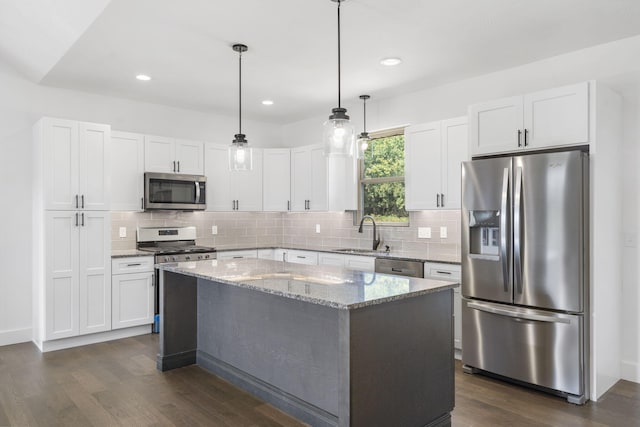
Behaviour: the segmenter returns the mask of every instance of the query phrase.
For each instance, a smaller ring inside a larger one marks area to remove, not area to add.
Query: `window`
[[[393,131],[382,132],[372,134],[369,144],[360,163],[360,192],[359,217],[370,215],[374,217],[376,222],[391,225],[408,225],[409,217],[405,207],[404,158],[404,136],[403,129],[394,129]]]

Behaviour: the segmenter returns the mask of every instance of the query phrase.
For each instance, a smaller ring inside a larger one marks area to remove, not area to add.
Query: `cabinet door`
[[[78,123],[74,121],[47,118],[42,120],[43,168],[43,175],[45,198],[45,209],[52,210],[68,210],[76,208],[76,197],[79,197],[78,144]]]
[[[328,265],[333,266],[344,267],[345,256],[340,254],[326,253],[318,253],[318,265]]]
[[[309,195],[308,210],[315,211],[328,211],[328,181],[327,177],[328,169],[328,163],[327,158],[324,154],[323,146],[317,145],[309,148],[310,152],[310,156],[311,168],[310,166],[311,175],[309,189]]]
[[[257,252],[257,257],[260,259],[274,260],[275,258],[275,250],[273,249],[258,249]]]
[[[441,201],[441,207],[447,209],[460,209],[461,205],[461,163],[467,160],[468,144],[468,138],[467,117],[454,118],[456,119],[445,120],[441,122],[442,136],[442,192],[444,195]]]
[[[405,129],[405,206],[407,210],[436,209],[441,191],[441,166],[442,162],[441,141],[441,129],[440,122],[434,122],[421,125],[410,126]]]
[[[328,210],[333,211],[357,210],[358,206],[358,188],[357,159],[353,157],[331,157],[327,159],[328,165],[328,195],[329,199]]]
[[[111,330],[111,220],[109,212],[95,212],[87,211],[80,213],[80,231],[79,274],[80,279],[79,294],[79,334],[86,334]]]
[[[290,207],[291,158],[290,149],[265,149],[263,152],[263,211],[287,211]]]
[[[305,211],[309,197],[309,189],[311,176],[310,167],[311,169],[310,151],[306,148],[295,148],[291,150],[291,211]]]
[[[375,257],[356,256],[352,256],[348,255],[350,256],[345,256],[345,267],[350,270],[355,270],[359,271],[372,272],[375,270]]]
[[[111,181],[111,153],[110,149],[111,143],[110,126],[106,125],[87,123],[79,123],[79,180],[80,208],[87,210],[105,211],[110,209]]]
[[[237,210],[242,211],[251,211],[253,212],[262,211],[263,188],[262,183],[263,166],[262,153],[262,149],[253,149],[252,152],[253,159],[252,160],[253,166],[251,171],[236,171],[232,172],[232,194],[235,194],[236,206]]]
[[[155,292],[154,281],[154,274],[151,272],[144,273],[122,274],[112,276],[112,329],[116,329],[148,324],[153,323],[154,313],[154,296]]]
[[[72,211],[46,211],[45,216],[45,314],[46,323],[45,330],[45,340],[50,340],[69,337],[78,335],[79,327],[79,262],[78,258],[79,228],[76,223],[79,213]]]
[[[144,209],[143,203],[144,185],[143,179],[144,167],[144,139],[143,135],[131,133],[113,131],[111,134],[111,152],[112,156],[111,169],[111,211],[140,211]]]
[[[588,93],[588,81],[578,84],[533,93],[524,96],[524,127],[527,131],[527,148],[535,149],[547,147],[564,145],[585,144],[589,143],[589,116]]]
[[[205,146],[205,175],[207,176],[206,193],[207,211],[231,211],[234,209],[233,196],[231,192],[231,174],[228,163],[228,147],[221,145],[207,143]]]
[[[197,141],[177,140],[175,146],[176,172],[185,174],[200,175],[204,174],[204,146],[202,142]]]
[[[220,260],[242,259],[251,258],[257,258],[258,254],[257,255],[257,250],[233,250],[231,251],[222,251],[217,253],[217,259]]]
[[[453,290],[454,294],[454,310],[453,308],[454,316],[454,348],[462,350],[462,322],[461,317],[462,305],[460,287],[458,287]]]
[[[156,136],[147,136],[144,137],[145,143],[145,150],[144,154],[145,158],[145,162],[144,171],[149,172],[172,173],[177,172],[177,166],[175,156],[175,140],[172,138],[168,138]]]
[[[469,149],[472,156],[490,154],[513,151],[518,149],[518,132],[523,130],[523,96],[515,96],[473,105],[469,107],[468,118],[469,122]]]
[[[289,250],[287,256],[287,261],[291,263],[303,264],[310,265],[318,265],[318,255],[316,252],[295,250]]]

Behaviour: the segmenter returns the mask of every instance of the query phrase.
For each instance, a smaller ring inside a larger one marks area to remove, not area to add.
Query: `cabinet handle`
[[[81,215],[81,220],[82,218],[81,224],[84,228],[85,224],[85,216],[84,211]]]
[[[76,210],[79,206],[79,197],[76,193],[75,198],[75,204]]]
[[[239,200],[236,200],[236,210],[239,210]]]
[[[173,161],[173,172],[176,172],[176,161]]]
[[[141,209],[144,210],[144,197],[142,197],[141,200]]]
[[[180,172],[180,161],[177,161],[177,172]]]
[[[436,273],[439,274],[451,275],[452,273],[448,271],[441,271],[437,270]]]
[[[131,267],[143,265],[140,263],[131,263],[126,265],[128,266],[126,267]]]
[[[77,227],[79,224],[79,215],[76,211],[75,216],[75,226]]]
[[[525,147],[528,146],[527,135],[528,137],[528,130],[526,129],[524,129],[524,145]]]
[[[81,208],[84,209],[85,207],[84,199],[85,199],[84,195],[82,195],[81,198]]]
[[[287,211],[291,210],[290,209],[290,202],[288,199],[287,204]]]
[[[440,196],[437,192],[437,207],[440,207]]]
[[[522,132],[519,128],[517,131],[517,137],[518,147],[522,147],[521,138]]]
[[[241,256],[234,256],[231,258],[236,259],[241,259],[245,257]]]
[[[306,256],[297,256],[297,258],[302,259],[306,259]]]
[[[445,195],[442,193],[440,194],[441,198],[441,207],[445,207]]]

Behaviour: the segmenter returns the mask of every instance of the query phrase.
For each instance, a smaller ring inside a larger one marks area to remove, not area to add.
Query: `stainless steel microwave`
[[[198,175],[175,174],[169,173],[158,173],[146,172],[144,175],[144,210],[185,210],[189,211],[206,209],[206,177]]]

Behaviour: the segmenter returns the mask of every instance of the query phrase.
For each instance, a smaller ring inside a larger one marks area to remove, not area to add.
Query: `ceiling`
[[[328,114],[337,104],[337,3],[329,0],[13,0],[0,3],[0,58],[13,64],[33,81],[42,84],[222,114],[238,114],[238,56],[230,47],[239,41],[250,48],[243,56],[243,116],[275,123],[289,123],[315,114]],[[357,102],[358,95],[367,93],[378,99],[508,68],[559,54],[640,34],[640,0],[349,0],[342,3],[342,102]],[[395,67],[383,67],[378,61],[389,56],[402,57],[403,63]],[[135,74],[146,73],[153,78],[148,82],[136,81]],[[270,108],[261,104],[263,98],[275,101]]]

